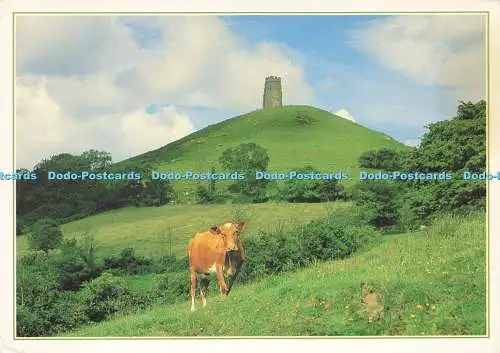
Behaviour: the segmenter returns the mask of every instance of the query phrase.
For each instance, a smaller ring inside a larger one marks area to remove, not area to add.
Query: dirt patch
[[[383,317],[384,313],[384,307],[381,301],[379,296],[371,285],[365,282],[361,283],[361,287],[362,303],[364,311],[367,315],[369,321],[373,321]]]

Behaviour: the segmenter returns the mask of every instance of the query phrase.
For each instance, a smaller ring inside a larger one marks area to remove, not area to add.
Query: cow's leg
[[[196,272],[191,266],[190,270],[191,288],[190,292],[191,296],[191,312],[194,312],[195,310],[195,296],[196,292],[197,278]]]
[[[228,288],[225,282],[224,278],[222,265],[218,265],[220,266],[217,266],[216,271],[217,279],[220,287],[221,295],[227,294]]]
[[[206,299],[206,295],[208,295],[208,292],[209,280],[205,278],[202,278],[200,281],[200,295],[203,308],[204,307],[205,307],[207,302]]]

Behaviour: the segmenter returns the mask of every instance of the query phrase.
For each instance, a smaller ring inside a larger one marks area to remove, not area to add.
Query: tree
[[[447,211],[460,212],[475,209],[485,209],[486,201],[486,181],[473,181],[463,180],[463,171],[480,172],[486,171],[486,102],[482,100],[476,103],[468,102],[460,102],[456,116],[450,120],[441,121],[427,125],[428,132],[423,136],[419,147],[404,155],[401,161],[400,169],[404,171],[430,173],[448,172],[453,174],[453,179],[449,181],[432,181],[400,182],[406,189],[406,193],[402,196],[401,213],[413,227],[426,221],[432,213]]]
[[[48,251],[49,249],[53,249],[60,245],[62,241],[63,237],[62,233],[57,223],[52,219],[45,218],[38,221],[34,224],[29,235],[29,241],[31,248],[39,250]]]
[[[96,170],[106,170],[110,167],[112,162],[112,158],[110,153],[105,151],[100,151],[93,149],[81,153],[81,157],[88,163],[89,170],[95,171]]]
[[[370,168],[386,170],[388,171],[397,170],[400,163],[400,152],[387,148],[382,148],[378,150],[373,150],[367,151],[360,155],[359,159],[359,163],[360,167],[365,168]]]
[[[388,181],[367,181],[356,185],[353,194],[353,198],[356,204],[364,213],[370,224],[378,228],[390,226],[396,223],[398,219],[398,206],[397,202],[398,186],[396,183]]]
[[[265,189],[268,181],[263,179],[260,180],[256,179],[256,172],[259,171],[265,172],[269,163],[269,157],[267,153],[267,150],[254,143],[243,143],[233,148],[229,148],[224,151],[220,157],[219,161],[223,168],[231,172],[245,173],[245,179],[237,181],[237,184],[240,192],[248,196],[261,197],[265,194]]]
[[[283,186],[280,190],[280,194],[281,198],[289,202],[314,202],[333,201],[339,198],[343,193],[343,188],[336,179],[328,180],[306,180],[292,179],[284,182]],[[296,169],[298,174],[319,173],[319,172],[311,166],[304,166],[306,167]]]

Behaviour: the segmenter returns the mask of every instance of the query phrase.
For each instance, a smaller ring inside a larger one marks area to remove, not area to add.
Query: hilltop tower
[[[282,89],[281,78],[276,76],[269,76],[265,78],[265,84],[263,98],[263,108],[271,108],[282,107]]]

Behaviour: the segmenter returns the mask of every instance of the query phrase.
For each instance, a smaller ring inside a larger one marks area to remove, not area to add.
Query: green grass
[[[154,274],[148,274],[146,275],[136,275],[126,276],[122,277],[127,281],[127,284],[131,292],[139,293],[145,291],[151,290],[153,285],[153,280]]]
[[[218,159],[224,150],[242,143],[253,142],[268,150],[270,160],[268,171],[286,171],[310,164],[321,172],[346,171],[352,178],[357,179],[359,175],[358,160],[360,154],[368,150],[385,147],[397,150],[405,150],[409,148],[385,134],[377,132],[317,108],[306,106],[289,106],[281,108],[262,109],[212,125],[158,149],[142,154],[116,164],[117,169],[132,167],[138,162],[147,161],[152,162],[158,170],[183,172],[189,170],[197,172],[209,172],[212,166],[221,171]],[[196,181],[173,182],[177,191],[191,189],[197,185]],[[295,120],[297,113],[306,114],[315,120],[309,125],[299,125]],[[345,181],[348,186],[353,181]],[[222,186],[228,182],[221,182]]]
[[[193,314],[189,313],[190,301],[168,305],[157,305],[146,311],[118,316],[101,323],[87,326],[66,335],[71,337],[144,336],[299,336],[315,335],[354,336],[377,335],[486,335],[485,226],[484,212],[464,218],[444,217],[424,232],[383,237],[380,242],[348,259],[317,264],[296,272],[266,278],[244,286],[236,284],[229,297],[222,298],[215,294],[209,296],[207,308],[202,309],[197,299],[198,310]],[[383,317],[364,310],[362,283],[368,283],[378,298],[378,304],[383,306]]]
[[[327,214],[330,208],[345,207],[348,203],[337,202],[330,204],[304,204],[274,203],[239,205],[232,204],[212,205],[170,205],[159,207],[137,208],[126,208],[102,213],[76,221],[61,225],[61,229],[65,238],[80,238],[85,231],[89,231],[94,234],[96,245],[95,250],[97,258],[101,258],[118,255],[123,248],[131,247],[135,249],[137,255],[155,258],[169,253],[171,248],[173,254],[182,257],[186,255],[186,249],[188,241],[197,232],[202,231],[215,224],[219,224],[228,219],[232,219],[239,213],[246,219],[251,218],[243,237],[253,235],[260,229],[267,230],[269,226],[279,223],[289,223],[289,220],[294,219],[301,223],[306,223],[311,220],[321,217]],[[27,236],[23,235],[16,238],[17,254],[22,255],[28,248]]]

